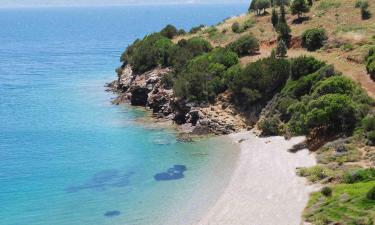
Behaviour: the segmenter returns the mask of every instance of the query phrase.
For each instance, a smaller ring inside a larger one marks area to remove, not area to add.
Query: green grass
[[[325,11],[332,8],[338,8],[342,5],[341,4],[339,1],[335,0],[325,0],[321,1],[317,7],[318,10],[323,10]]]
[[[321,192],[317,192],[312,194],[304,215],[307,221],[317,225],[330,224],[331,222],[335,222],[335,224],[346,225],[372,225],[375,218],[375,202],[366,198],[368,191],[375,186],[375,180],[370,182],[350,184],[341,184],[333,186],[332,187],[333,192],[331,197],[326,197],[321,194]]]

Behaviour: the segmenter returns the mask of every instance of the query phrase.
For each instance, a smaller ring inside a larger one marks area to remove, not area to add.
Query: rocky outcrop
[[[129,65],[120,68],[118,75],[118,79],[107,85],[109,88],[108,90],[116,93],[117,97],[113,100],[113,104],[117,104],[128,103],[135,106],[144,106],[148,108],[152,111],[156,118],[162,118],[174,121],[175,124],[180,125],[182,131],[199,135],[212,134],[218,135],[231,133],[251,128],[254,123],[248,123],[244,114],[238,113],[236,109],[230,103],[230,93],[222,93],[217,99],[216,103],[212,104],[202,104],[190,103],[183,99],[173,97],[173,90],[168,89],[163,86],[162,81],[163,76],[171,72],[170,68],[157,68],[142,74],[138,74],[134,73]]]

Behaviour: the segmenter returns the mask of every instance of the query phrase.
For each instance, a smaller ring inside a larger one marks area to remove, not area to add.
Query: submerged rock
[[[113,217],[118,216],[122,213],[119,211],[106,211],[108,212],[104,213],[104,216],[109,217]]]
[[[154,176],[154,179],[157,181],[162,181],[175,180],[184,178],[184,174],[183,174],[187,169],[185,165],[174,165],[173,167],[168,169],[167,172],[159,173]]]

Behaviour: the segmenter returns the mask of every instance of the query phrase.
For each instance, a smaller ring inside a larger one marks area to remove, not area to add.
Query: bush
[[[303,47],[307,48],[308,50],[313,51],[318,49],[322,47],[327,39],[328,39],[326,32],[324,29],[316,28],[312,28],[314,29],[309,29],[303,32],[302,37],[302,43]]]
[[[127,62],[131,65],[134,72],[138,73],[142,73],[152,69],[158,66],[170,66],[171,62],[171,53],[175,47],[171,40],[165,37],[159,33],[155,33],[145,37],[143,40],[136,40],[133,44],[128,47],[121,57],[121,61],[126,64]]]
[[[298,80],[299,78],[315,72],[317,71],[324,66],[325,66],[325,63],[314,58],[315,57],[307,56],[300,56],[291,60],[291,76],[293,80]]]
[[[374,200],[375,202],[375,186],[372,188],[371,188],[367,194],[367,198],[370,200]]]
[[[343,94],[348,95],[350,96],[354,91],[356,87],[354,82],[350,79],[342,76],[335,76],[328,78],[325,80],[321,81],[318,83],[313,87],[314,91],[312,94],[313,97],[324,96],[322,95],[333,94]]]
[[[170,25],[168,25],[160,31],[160,33],[161,35],[170,39],[171,39],[176,36],[177,36],[178,32],[178,31],[175,26],[168,24]]]
[[[266,118],[259,123],[259,127],[262,131],[262,135],[270,136],[275,135],[279,135],[280,133],[280,128],[279,130],[280,124],[280,120],[278,116],[275,115],[269,118]]]
[[[193,34],[197,33],[202,30],[203,27],[204,29],[205,25],[200,25],[195,27],[194,27],[190,29],[189,33]]]
[[[367,0],[357,0],[355,4],[355,6],[356,8],[360,8],[361,12],[361,17],[363,20],[368,19],[371,17],[371,12],[367,9],[369,8],[369,4]]]
[[[227,69],[237,64],[239,61],[237,54],[226,49],[216,48],[213,51],[203,55],[198,56],[192,59],[186,66],[177,76],[174,86],[175,96],[187,99],[188,101],[201,102],[213,101],[216,95],[226,90],[228,85],[225,82],[225,76]]]
[[[368,57],[367,55],[366,60],[366,67],[367,71],[370,75],[370,76],[375,82],[375,46],[374,46],[369,49]]]
[[[371,168],[367,169],[361,169],[353,171],[347,172],[344,175],[344,182],[352,184],[353,183],[364,182],[371,181],[375,180],[375,168]]]
[[[369,143],[368,144],[373,146],[374,144],[375,146],[375,131],[370,131],[369,133],[368,131],[367,138],[369,141]]]
[[[248,34],[241,37],[237,40],[229,44],[227,47],[234,52],[235,52],[240,56],[250,55],[256,53],[259,49],[259,43],[257,39],[252,35],[250,34]]]
[[[284,85],[289,77],[290,70],[290,66],[288,60],[272,57],[259,60],[253,63],[248,64],[241,72],[242,73],[236,75],[233,80],[229,85],[233,93],[233,99],[236,104],[246,107],[252,103],[263,102],[267,101],[272,98],[274,94],[280,90]]]
[[[292,14],[295,15],[297,14],[299,19],[301,17],[303,13],[305,13],[309,11],[309,6],[306,2],[305,0],[293,0],[291,6],[290,6]]]
[[[241,33],[242,31],[242,30],[239,23],[238,22],[234,22],[231,27],[231,28],[234,33]]]
[[[329,187],[323,187],[321,190],[322,195],[326,196],[324,197],[328,197],[332,196],[332,189]]]
[[[178,35],[185,35],[186,33],[187,32],[183,29],[179,29],[178,31]]]
[[[362,126],[366,132],[370,131],[374,131],[375,129],[375,117],[374,115],[370,115],[368,116],[362,120]]]

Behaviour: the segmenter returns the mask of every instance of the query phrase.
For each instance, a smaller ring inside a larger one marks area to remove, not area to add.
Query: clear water
[[[137,118],[145,116],[145,112],[126,106],[114,106],[109,103],[112,95],[104,91],[103,84],[115,78],[114,68],[119,65],[118,58],[124,48],[136,38],[157,30],[170,23],[186,29],[202,23],[214,24],[229,16],[239,14],[246,10],[246,5],[199,5],[137,6],[117,8],[60,8],[32,9],[0,9],[0,225],[61,225],[148,224],[191,224],[213,203],[228,180],[237,154],[229,140],[221,138],[204,140],[193,144],[176,143],[174,132],[159,128],[147,128],[135,122]],[[187,165],[184,179],[160,182],[154,181],[154,174],[165,171],[176,164]],[[119,215],[105,217],[106,212],[119,211]]]

